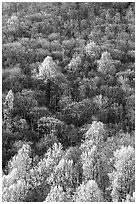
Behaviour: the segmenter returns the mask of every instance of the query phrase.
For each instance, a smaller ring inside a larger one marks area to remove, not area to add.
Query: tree
[[[122,76],[119,76],[118,79],[117,79],[121,86],[121,88],[126,94],[127,95],[128,95],[133,92],[133,88],[131,88],[128,82],[128,78],[125,76],[126,77]]]
[[[88,43],[85,47],[85,52],[87,56],[91,58],[91,60],[95,60],[99,58],[100,56],[100,48],[97,44],[96,46],[96,43],[91,41],[91,42]]]
[[[85,134],[85,141],[82,143],[80,148],[82,152],[81,156],[81,160],[83,172],[83,181],[87,182],[87,181],[91,179],[95,180],[97,184],[104,194],[105,194],[105,192],[110,183],[109,180],[108,174],[109,170],[109,158],[107,154],[108,153],[104,151],[105,147],[104,137],[106,136],[106,131],[103,123],[94,121],[91,126]]]
[[[5,202],[25,202],[26,198],[29,188],[25,180],[23,179],[19,180],[18,179],[17,183],[15,183],[11,185],[8,187],[4,188],[2,197],[2,201]]]
[[[31,126],[31,121],[29,120],[29,116],[30,112],[34,109],[33,108],[37,106],[37,102],[35,98],[34,92],[31,90],[24,89],[21,93],[17,93],[15,96],[15,101],[13,113],[14,116],[18,115],[22,116],[20,117],[23,118],[27,120],[30,124]]]
[[[31,150],[29,145],[27,143],[26,145],[24,144],[20,150],[19,150],[17,155],[14,156],[10,162],[9,161],[8,168],[9,174],[3,177],[3,201],[10,202],[14,202],[25,201],[28,191],[29,187],[27,179],[28,179],[28,174],[32,164],[32,160],[30,157],[30,152]]]
[[[41,139],[41,136],[39,136],[39,140],[38,141],[35,145],[35,150],[38,155],[42,155],[51,147],[52,147],[53,144],[58,142],[57,135],[56,137],[55,131],[52,130],[49,134],[44,134],[44,135]]]
[[[54,186],[56,187],[52,187],[50,192],[46,198],[45,202],[70,202],[71,200],[69,196],[70,195],[66,195],[68,194],[62,190],[64,189],[60,186]]]
[[[62,84],[66,83],[66,78],[59,69],[59,68],[56,63],[52,60],[52,57],[48,57],[50,56],[46,57],[44,61],[39,67],[39,71],[38,78],[43,80],[46,85],[47,89],[47,104],[50,110],[53,111],[57,111],[58,107],[58,103],[63,92]]]
[[[111,75],[115,74],[116,70],[115,69],[115,65],[114,67],[113,61],[109,52],[103,52],[101,56],[101,58],[98,62],[98,72],[99,72],[105,75],[105,74],[109,74]]]
[[[74,146],[76,147],[70,147],[66,150],[66,154],[64,156],[65,159],[68,160],[73,160],[73,162],[74,164],[79,162],[80,157],[81,153],[81,151],[78,146]]]
[[[68,65],[68,71],[72,73],[73,74],[78,74],[79,71],[81,67],[81,61],[82,63],[81,58],[80,56],[75,56],[77,57],[73,57]]]
[[[49,177],[52,173],[56,167],[63,156],[64,155],[64,151],[62,150],[62,146],[59,142],[59,144],[55,143],[52,147],[48,149],[48,150],[43,157],[29,172],[28,182],[30,187],[29,192],[27,199],[29,201],[40,202],[44,201],[50,191],[50,186],[48,180]]]
[[[79,183],[79,174],[78,170],[75,165],[74,167],[73,160],[65,160],[63,157],[58,164],[54,169],[54,171],[50,176],[48,179],[49,184],[53,186],[60,185],[65,190],[63,191],[68,191],[73,192],[73,191]]]
[[[86,132],[85,137],[87,140],[91,140],[93,143],[93,144],[97,145],[103,142],[106,132],[104,124],[101,122],[94,121],[88,131]]]
[[[82,183],[76,190],[76,192],[74,196],[74,202],[103,202],[104,200],[104,199],[100,190],[98,186],[94,180],[90,180],[86,183]]]
[[[103,121],[105,123],[107,119],[108,109],[108,103],[109,105],[108,101],[109,101],[107,97],[104,96],[103,98],[102,94],[98,95],[97,95],[93,98],[93,102],[95,105],[96,113],[100,121]]]
[[[14,92],[13,94],[12,90],[10,90],[7,95],[5,99],[5,101],[3,105],[3,116],[4,122],[3,126],[4,124],[4,128],[7,132],[11,132],[12,130],[12,126],[13,126],[12,122],[11,113],[13,109],[14,101]]]
[[[88,98],[86,99],[85,99],[79,102],[73,102],[69,104],[65,107],[64,107],[62,111],[62,115],[64,119],[67,123],[68,124],[73,124],[77,127],[83,125],[85,122],[90,121],[91,123],[91,115],[94,113],[94,109],[92,101]]]
[[[64,126],[64,127],[61,132],[59,139],[61,141],[62,141],[64,147],[69,147],[71,144],[71,146],[75,145],[79,142],[81,138],[79,137],[77,128],[72,124],[68,125]]]
[[[102,151],[102,154],[98,152],[98,150],[96,146],[93,146],[90,151],[86,151],[82,153],[81,157],[83,173],[83,181],[87,182],[87,181],[92,179],[95,180],[99,187],[105,195],[105,192],[110,183],[109,181],[108,172],[109,167],[108,163],[108,159],[107,159],[105,154]]]
[[[56,64],[52,59],[52,57],[48,56],[47,56],[43,62],[39,67],[39,78],[41,78],[45,80],[49,79],[53,77],[53,78],[56,77],[56,76],[61,74],[61,73],[58,68]]]
[[[53,117],[43,117],[39,119],[38,122],[38,130],[39,134],[49,134],[53,132],[54,132],[55,136],[59,137],[58,136],[58,135],[64,127],[65,126],[64,122],[60,121],[60,120]]]
[[[131,95],[128,97],[127,96],[126,104],[126,108],[125,106],[126,110],[126,115],[127,123],[126,123],[128,127],[129,125],[129,130],[132,131],[135,129],[135,95],[133,94]]]
[[[125,146],[121,146],[121,148],[116,150],[114,154],[115,170],[112,175],[112,189],[113,187],[112,194],[112,198],[114,202],[117,201],[117,202],[120,201],[124,200],[125,201],[128,194],[131,196],[133,196],[133,192],[135,191],[135,152],[134,148],[130,146],[126,147]]]
[[[13,169],[17,169],[17,172],[16,179],[19,178],[23,178],[25,175],[26,177],[26,175],[31,167],[31,165],[32,161],[30,157],[31,149],[29,145],[27,143],[26,145],[24,144],[20,150],[19,150],[17,155],[15,155],[9,163],[8,165],[9,171],[10,173]]]

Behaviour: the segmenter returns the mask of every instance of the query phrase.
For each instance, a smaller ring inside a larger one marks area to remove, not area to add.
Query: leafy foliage
[[[2,192],[3,202],[77,202],[82,201],[88,202],[135,201],[135,94],[135,2],[2,2],[2,114],[2,157],[3,181]]]

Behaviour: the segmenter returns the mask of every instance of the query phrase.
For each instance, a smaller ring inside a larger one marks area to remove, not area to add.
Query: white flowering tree
[[[9,174],[3,176],[3,185],[2,198],[4,202],[18,202],[25,201],[26,197],[28,193],[29,188],[28,177],[28,173],[31,168],[32,162],[31,158],[30,157],[30,153],[31,149],[29,145],[28,144],[24,144],[20,150],[19,150],[17,155],[15,155],[9,163],[8,168],[9,166]]]
[[[29,197],[28,195],[28,200],[31,201],[39,202],[44,201],[50,190],[50,186],[47,181],[49,176],[51,175],[54,170],[54,169],[58,164],[64,154],[64,151],[62,150],[62,146],[59,142],[59,144],[55,143],[52,147],[53,148],[49,148],[47,152],[43,158],[39,161],[37,165],[32,168],[29,172],[29,175],[28,182],[31,187],[30,188]]]
[[[86,183],[89,180],[95,180],[101,190],[102,190],[104,194],[106,189],[109,185],[109,179],[108,174],[109,168],[108,163],[108,159],[107,155],[105,151],[103,151],[104,147],[104,136],[106,135],[106,131],[103,123],[95,121],[94,121],[89,129],[85,134],[86,139],[85,139],[84,143],[82,143],[80,148],[81,148],[82,153],[81,155],[81,159],[83,171],[83,179]]]
[[[133,194],[135,191],[135,152],[134,148],[130,146],[126,147],[127,146],[122,146],[120,149],[116,150],[114,154],[115,168],[116,170],[113,172],[112,177],[112,188],[113,186],[112,194],[112,198],[114,202],[122,201],[124,200],[125,202],[129,194],[129,196],[133,196]]]
[[[82,61],[81,57],[78,55],[79,56],[75,56],[73,57],[68,65],[68,71],[73,74],[79,73],[77,72],[81,69],[80,68]]]
[[[3,111],[4,123],[5,129],[7,132],[11,132],[12,130],[12,126],[11,111],[13,110],[14,100],[14,94],[11,89],[6,96],[5,101],[3,105]]]
[[[92,41],[88,43],[85,47],[85,52],[88,57],[89,57],[93,60],[98,59],[100,55],[100,48],[97,44],[96,46],[96,43]]]
[[[61,98],[62,93],[64,93],[65,92],[63,86],[64,88],[64,84],[67,83],[66,77],[65,76],[60,70],[57,64],[53,61],[52,57],[48,56],[47,56],[43,62],[39,67],[39,72],[37,76],[38,79],[43,81],[46,87],[45,89],[47,104],[48,105],[50,109],[55,110],[58,106],[59,99]]]
[[[8,187],[6,187],[3,189],[2,196],[2,201],[5,202],[24,202],[26,201],[26,197],[29,189],[28,183],[23,179],[19,179],[21,180],[17,180],[17,182],[12,184]]]
[[[76,189],[76,192],[74,196],[74,202],[102,202],[104,201],[101,191],[98,186],[94,180],[90,180],[86,183],[87,184],[83,183]]]
[[[64,192],[62,187],[60,186],[54,186],[56,187],[52,187],[47,197],[46,198],[45,202],[70,202],[70,200],[71,202],[70,197],[67,193],[68,192]]]
[[[9,169],[9,173],[10,172],[14,169],[17,169],[18,177],[19,178],[20,178],[24,177],[31,167],[32,161],[32,159],[30,157],[31,149],[29,145],[27,144],[23,144],[22,148],[19,150],[17,155],[15,155],[9,163],[8,165]]]
[[[105,75],[108,74],[112,75],[115,74],[116,70],[114,64],[114,63],[109,52],[105,51],[107,52],[103,52],[101,56],[101,58],[98,62],[98,72],[99,72]]]
[[[67,160],[63,158],[62,158],[56,167],[55,167],[53,172],[48,179],[49,182],[51,186],[54,186],[59,185],[63,187],[66,191],[70,191],[75,189],[74,188],[79,184],[79,173],[77,169],[77,167],[76,169],[73,163],[73,160]]]
[[[81,157],[83,172],[83,181],[87,181],[92,179],[95,180],[98,185],[105,194],[105,192],[106,188],[110,185],[109,181],[107,165],[107,160],[106,155],[102,153],[102,154],[98,152],[98,150],[97,146],[93,146],[90,151],[86,151],[82,153]]]
[[[59,75],[61,75],[61,72],[60,72],[58,67],[56,63],[53,61],[52,57],[48,56],[44,59],[43,63],[39,66],[39,73],[38,77],[41,79],[45,80],[56,77]]]
[[[105,135],[106,134],[105,125],[101,122],[94,121],[89,129],[86,133],[85,136],[87,140],[91,140],[93,143],[94,144],[98,145],[98,144],[102,143]]]

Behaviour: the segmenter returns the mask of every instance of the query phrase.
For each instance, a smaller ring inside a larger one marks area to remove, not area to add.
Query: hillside
[[[128,202],[135,201],[135,3],[127,2],[40,2],[2,2],[2,102],[3,106],[2,125],[2,163],[3,175],[2,198],[4,202],[119,202],[124,201]]]

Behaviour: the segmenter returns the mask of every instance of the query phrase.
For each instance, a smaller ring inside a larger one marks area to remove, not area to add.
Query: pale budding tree
[[[94,121],[88,131],[86,132],[85,137],[86,138],[84,142],[85,143],[82,143],[80,149],[81,147],[82,152],[81,156],[81,160],[83,171],[83,181],[87,182],[89,180],[95,180],[99,188],[105,193],[105,191],[109,185],[109,181],[108,170],[109,170],[108,165],[108,160],[107,155],[105,151],[103,151],[104,145],[104,136],[106,135],[106,131],[103,123],[101,122]]]
[[[129,146],[121,146],[121,148],[116,150],[114,153],[114,161],[115,171],[111,174],[112,184],[112,189],[113,187],[112,194],[112,198],[114,202],[125,201],[126,201],[128,197],[132,197],[135,195],[133,195],[135,191],[135,151],[133,147]]]
[[[54,169],[58,164],[64,154],[64,152],[60,143],[59,144],[55,143],[52,147],[53,148],[49,148],[42,159],[37,163],[37,165],[30,169],[29,174],[28,182],[30,187],[30,201],[40,202],[45,200],[45,199],[50,191],[50,187],[51,188],[48,182],[48,179],[54,170]]]
[[[38,67],[39,71],[38,78],[44,80],[57,78],[59,76],[63,76],[63,75],[59,69],[58,65],[54,62],[51,56],[47,56],[44,60],[40,66],[39,64],[39,69]]]
[[[3,109],[4,125],[5,129],[7,132],[11,132],[12,130],[12,124],[11,113],[13,109],[14,101],[14,94],[11,89],[6,96],[5,101],[3,105]]]
[[[100,54],[100,48],[94,41],[90,41],[85,47],[85,50],[86,56],[90,57],[91,60],[95,60],[99,58]]]
[[[46,198],[45,202],[71,202],[71,199],[67,192],[64,192],[63,187],[59,185],[57,186],[53,186],[50,191],[50,192]]]
[[[75,203],[76,202],[103,202],[104,200],[103,195],[102,197],[102,193],[97,184],[94,180],[90,180],[86,183],[82,183],[76,190],[76,192],[73,199]]]
[[[58,164],[54,169],[54,170],[51,174],[48,179],[49,184],[52,186],[61,185],[64,190],[65,191],[70,192],[74,190],[75,188],[79,183],[79,174],[78,170],[74,165],[73,160],[67,160],[63,158],[62,158]]]
[[[114,75],[116,71],[115,67],[114,62],[109,52],[105,51],[107,52],[103,52],[99,61],[98,62],[98,72],[102,73],[104,75],[108,74],[113,75]]]
[[[20,150],[19,150],[17,155],[15,155],[9,163],[8,166],[9,173],[8,174],[3,176],[3,187],[2,196],[3,202],[21,202],[25,201],[27,195],[30,187],[28,181],[29,170],[31,169],[32,161],[32,160],[30,157],[31,148],[30,147],[28,144],[24,144]]]

